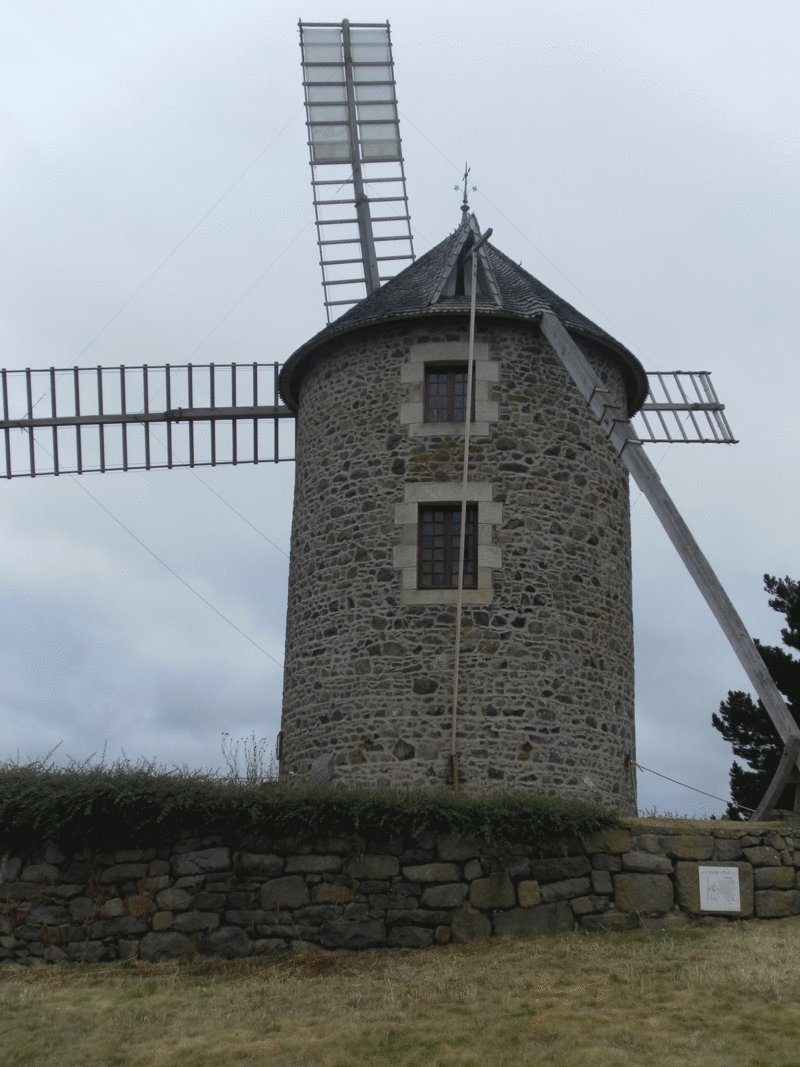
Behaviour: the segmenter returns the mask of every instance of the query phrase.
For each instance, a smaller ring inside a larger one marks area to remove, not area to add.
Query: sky
[[[800,276],[799,8],[792,2],[593,0],[478,3],[308,3],[302,10],[283,1],[30,2],[8,9],[0,49],[1,199],[0,367],[282,361],[325,324],[310,188],[297,21],[390,22],[410,208],[417,255],[441,241],[460,221],[458,182],[469,160],[472,208],[494,244],[638,354],[647,370],[709,370],[739,444],[648,446],[661,477],[754,637],[779,644],[781,618],[767,606],[763,574],[800,577],[800,376],[795,316]],[[84,760],[93,755],[225,771],[224,737],[274,740],[279,728],[293,468],[288,464],[5,480],[0,487],[0,758]],[[750,688],[737,660],[647,504],[633,487],[632,512],[638,744],[640,810],[693,815],[722,814],[732,755],[710,720],[728,690]],[[655,775],[652,770],[723,799],[713,800]]]

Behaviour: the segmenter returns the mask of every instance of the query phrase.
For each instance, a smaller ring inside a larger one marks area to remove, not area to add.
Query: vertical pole
[[[4,431],[5,443],[6,469],[6,476],[9,480],[12,476],[10,440],[10,429],[6,426]],[[8,423],[9,416],[8,397],[7,374],[6,369],[2,369],[3,414],[4,420]]]
[[[51,413],[54,421],[57,417],[56,387],[55,376],[55,370],[52,366],[49,371],[50,377],[51,405]],[[57,425],[52,426],[54,475],[59,476],[58,446]]]
[[[231,420],[232,436],[232,464],[237,466],[237,435],[238,421],[235,417]],[[231,363],[231,404],[234,409],[236,406],[236,363]]]
[[[353,72],[349,20],[343,20],[342,25],[346,89],[353,174],[354,195],[367,294],[371,293],[380,287],[380,280],[370,213],[369,201],[364,189],[361,165],[361,154],[356,111],[354,77]]]
[[[122,448],[123,458],[123,471],[128,471],[128,453],[127,424],[123,421],[121,425]],[[120,394],[121,414],[126,415],[126,394],[125,371],[125,365],[120,365]]]
[[[459,790],[459,777],[456,748],[457,732],[457,714],[459,685],[461,622],[464,576],[468,482],[468,470],[471,424],[473,376],[478,250],[493,232],[490,228],[472,248],[472,258],[467,383],[461,498],[461,523],[459,541],[459,560],[456,613],[455,649],[451,723],[451,742],[450,759],[452,771],[454,792]],[[475,564],[477,569],[477,536]]]
[[[31,382],[31,371],[29,367],[25,369],[28,412],[28,418],[33,418],[33,408]],[[31,477],[36,477],[35,466],[34,429],[32,426],[29,430],[29,457]]]
[[[253,460],[254,464],[258,464],[258,421],[255,417],[253,420]],[[258,366],[255,361],[253,364],[253,408],[257,407],[258,399]]]
[[[82,452],[81,429],[81,425],[78,421],[75,428],[76,430],[76,442],[77,472],[79,475],[83,473],[82,464]],[[80,415],[79,371],[78,366],[73,367],[74,385],[75,414],[79,419]]]
[[[98,408],[98,415],[102,418],[103,412],[102,373],[102,367],[97,365],[97,386]],[[98,425],[99,435],[100,465],[101,472],[105,472],[104,426],[101,420]]]
[[[279,461],[279,421],[277,417],[273,419],[274,435],[274,461],[277,465]],[[274,369],[273,404],[277,406],[279,402],[279,390],[278,386],[279,372],[279,366],[276,361],[273,365]]]
[[[194,421],[190,419],[188,428],[189,430],[189,456],[190,460],[189,465],[191,469],[195,466],[194,448]],[[190,362],[187,369],[188,371],[188,406],[190,410],[193,408],[193,369]]]
[[[170,470],[173,466],[172,447],[172,422],[168,419],[166,424],[167,436],[167,465]],[[171,382],[170,365],[166,363],[165,368],[166,400],[166,407],[167,411],[171,411]]]
[[[216,466],[216,451],[215,430],[216,424],[212,415],[210,423],[211,466]],[[215,408],[215,378],[214,363],[209,364],[210,378],[210,407]]]
[[[143,366],[143,388],[144,410],[145,416],[149,415],[149,390],[148,367],[145,363]],[[149,419],[146,418],[144,424],[145,462],[145,469],[150,470],[151,463],[150,448]]]

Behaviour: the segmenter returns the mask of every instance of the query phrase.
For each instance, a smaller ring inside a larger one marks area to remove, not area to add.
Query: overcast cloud
[[[443,238],[460,221],[458,183],[466,158],[472,169],[471,205],[496,245],[636,352],[648,370],[709,369],[739,445],[650,447],[661,476],[754,636],[777,643],[781,619],[767,607],[762,574],[800,576],[797,309],[800,214],[797,57],[800,46],[800,10],[791,2],[596,0],[543,2],[330,4],[159,2],[30,2],[7,11],[0,50],[2,245],[0,364],[8,368],[283,360],[324,324],[303,112],[297,21],[391,21],[411,215],[418,255]],[[198,475],[264,534],[259,536],[187,470],[14,480],[0,485],[0,755],[41,756],[60,741],[59,759],[103,750],[171,764],[218,767],[222,732],[273,739],[279,727],[282,669],[188,591],[83,491],[80,485],[277,662],[282,660],[293,469],[286,464],[198,470]],[[633,491],[638,757],[645,766],[725,798],[731,753],[709,721],[729,688],[747,688],[745,675],[648,507]],[[642,773],[640,808],[719,814],[724,805]]]

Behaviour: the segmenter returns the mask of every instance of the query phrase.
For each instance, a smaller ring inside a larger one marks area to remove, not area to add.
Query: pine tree
[[[731,800],[726,813],[735,820],[749,815],[748,809],[755,809],[763,797],[776,770],[783,751],[783,743],[761,701],[755,702],[749,694],[741,691],[729,691],[727,700],[720,703],[720,715],[712,714],[712,723],[732,745],[734,755],[742,759],[751,769],[746,771],[737,761],[733,763],[730,773]],[[756,640],[756,645],[779,690],[787,700],[787,707],[796,722],[800,725],[800,660],[781,647],[763,645]],[[800,651],[800,582],[788,578],[780,579],[764,574],[765,590],[772,595],[768,605],[785,617],[787,626],[781,630],[782,642],[788,648]],[[791,784],[783,791],[776,807],[792,810],[796,785]]]

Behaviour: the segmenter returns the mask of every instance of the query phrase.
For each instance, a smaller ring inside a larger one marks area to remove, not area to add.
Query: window
[[[441,506],[420,506],[418,518],[418,589],[456,589],[458,585],[460,532],[461,528],[461,504]],[[468,503],[466,517],[464,575],[464,588],[477,588],[477,574],[476,555],[477,505]]]
[[[466,365],[425,366],[425,422],[465,422],[466,408],[467,380],[468,373]],[[473,386],[472,410],[471,417],[475,415],[474,392]]]

